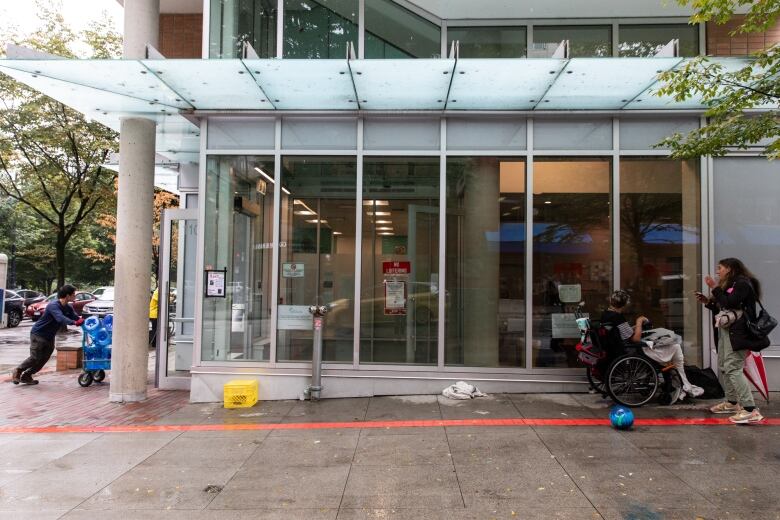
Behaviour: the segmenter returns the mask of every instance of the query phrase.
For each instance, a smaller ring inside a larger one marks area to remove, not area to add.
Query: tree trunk
[[[57,282],[57,287],[58,289],[65,284],[65,275],[66,271],[65,260],[65,248],[67,243],[65,237],[64,232],[59,231],[57,236],[56,245]]]

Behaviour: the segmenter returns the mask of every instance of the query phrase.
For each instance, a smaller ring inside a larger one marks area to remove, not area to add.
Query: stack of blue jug
[[[85,332],[85,335],[83,344],[85,365],[88,365],[90,361],[107,361],[111,359],[111,353],[113,322],[113,316],[109,314],[102,320],[95,316],[91,316],[86,319],[82,326]],[[89,370],[106,369],[110,368],[110,366],[91,367],[84,366]]]

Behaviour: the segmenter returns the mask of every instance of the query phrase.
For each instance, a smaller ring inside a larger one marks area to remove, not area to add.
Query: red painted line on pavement
[[[610,426],[609,419],[588,418],[572,419],[518,418],[503,419],[420,420],[404,421],[365,421],[343,422],[289,423],[241,424],[158,425],[124,425],[88,426],[0,427],[0,434],[41,433],[125,433],[150,432],[224,431],[302,430],[336,429],[427,428],[435,427],[476,426]],[[733,424],[726,418],[684,418],[658,418],[638,419],[633,423],[637,426],[719,426]],[[769,418],[762,421],[759,425],[768,426],[780,426],[780,418]]]

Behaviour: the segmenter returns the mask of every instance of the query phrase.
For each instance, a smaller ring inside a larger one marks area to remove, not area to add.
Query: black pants
[[[158,326],[158,318],[150,318],[151,325],[151,329],[149,332],[149,346],[152,347],[156,346],[156,338]]]
[[[54,340],[50,340],[31,333],[30,340],[30,356],[21,363],[18,368],[22,373],[27,372],[30,376],[40,371],[49,360],[55,348]]]

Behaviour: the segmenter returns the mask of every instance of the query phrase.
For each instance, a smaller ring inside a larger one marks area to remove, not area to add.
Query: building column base
[[[147,396],[146,392],[132,392],[128,393],[109,393],[109,401],[112,402],[119,403],[140,402],[146,400]]]

